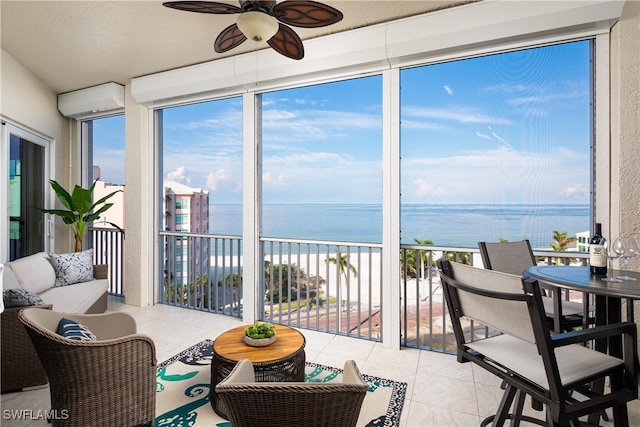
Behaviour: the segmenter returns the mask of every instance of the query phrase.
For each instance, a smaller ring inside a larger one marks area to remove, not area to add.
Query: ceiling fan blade
[[[225,52],[236,47],[246,40],[246,36],[241,32],[237,25],[235,23],[224,29],[220,34],[219,34],[214,43],[214,50],[219,53]]]
[[[192,12],[216,14],[227,14],[242,13],[242,9],[239,7],[220,2],[200,1],[171,1],[163,3],[163,6],[175,9]]]
[[[278,32],[270,39],[267,42],[269,46],[279,53],[292,59],[299,60],[304,57],[304,49],[302,41],[296,33],[290,28],[280,22]]]
[[[330,25],[338,22],[342,20],[343,14],[338,10],[330,6],[314,1],[290,0],[277,4],[274,8],[274,16],[281,22],[298,27],[307,28],[315,28]]]

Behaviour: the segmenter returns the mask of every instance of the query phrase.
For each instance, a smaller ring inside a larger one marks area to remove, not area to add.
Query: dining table
[[[528,268],[524,271],[524,275],[538,280],[542,285],[577,291],[593,295],[595,300],[595,326],[622,322],[622,301],[627,299],[627,321],[634,321],[633,300],[640,300],[640,273],[633,271],[625,271],[629,276],[636,279],[635,281],[626,280],[618,282],[604,281],[604,277],[619,277],[626,273],[621,270],[609,270],[607,275],[592,275],[588,266],[571,266],[537,265]],[[621,342],[617,340],[609,340],[609,342],[596,342],[596,349],[616,356],[622,354]]]

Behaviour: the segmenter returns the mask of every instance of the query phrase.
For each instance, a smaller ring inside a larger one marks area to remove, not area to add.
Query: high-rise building
[[[164,208],[163,229],[168,232],[183,232],[191,234],[184,237],[173,235],[167,236],[165,248],[166,254],[166,272],[176,272],[174,277],[166,277],[167,281],[176,285],[195,284],[209,275],[210,257],[209,240],[206,235],[209,231],[209,191],[198,188],[192,188],[177,182],[164,182]],[[196,236],[200,233],[204,236]]]

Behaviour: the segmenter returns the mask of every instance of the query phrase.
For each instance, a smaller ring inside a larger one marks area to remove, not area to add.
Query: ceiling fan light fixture
[[[237,25],[241,32],[248,38],[257,42],[262,41],[267,41],[275,35],[279,28],[279,24],[275,17],[258,11],[250,11],[240,14],[237,20]]]

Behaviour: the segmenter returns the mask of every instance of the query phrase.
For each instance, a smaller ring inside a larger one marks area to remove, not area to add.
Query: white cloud
[[[476,132],[476,135],[481,138],[491,140],[491,137],[488,135],[484,134],[480,132]]]
[[[488,128],[493,136],[495,138],[499,141],[503,143],[508,149],[512,150],[513,148],[508,142],[501,137],[490,127],[488,127]]]
[[[497,124],[506,125],[511,124],[510,120],[505,118],[489,116],[473,109],[460,107],[456,108],[439,109],[433,108],[426,108],[411,106],[407,106],[402,109],[403,116],[412,117],[438,119],[450,120],[455,122],[466,123],[476,123]]]
[[[454,92],[453,91],[448,85],[444,85],[446,86],[443,86],[444,90],[446,91],[448,95],[453,95]]]
[[[187,175],[187,170],[185,166],[180,166],[175,170],[167,173],[166,181],[173,181],[184,184],[189,186],[191,183],[191,177]]]
[[[419,158],[402,159],[403,181],[402,195],[404,203],[484,203],[488,200],[495,202],[503,201],[511,203],[531,203],[532,197],[538,200],[540,196],[548,203],[564,203],[569,196],[575,202],[586,203],[588,199],[588,188],[574,183],[588,182],[590,170],[575,165],[584,165],[588,160],[588,153],[569,152],[565,149],[539,153],[510,150],[501,145],[492,149],[486,149],[456,153],[449,156],[431,156]],[[529,190],[533,188],[546,188],[545,194],[533,194]]]
[[[418,197],[431,196],[440,196],[445,194],[444,188],[440,187],[436,187],[426,180],[419,178],[414,180],[414,184],[415,188],[414,195]]]
[[[290,110],[269,109],[264,111],[263,118],[263,127],[266,133],[266,137],[271,141],[290,142],[321,141],[330,139],[335,140],[344,138],[352,132],[373,129],[380,129],[382,125],[382,120],[380,115],[376,113],[370,114],[355,112],[327,110],[315,110],[311,109],[298,111]]]
[[[280,173],[274,176],[271,172],[264,172],[262,178],[263,185],[264,184],[283,184],[287,182],[287,177],[284,173]]]
[[[570,198],[586,196],[590,195],[590,190],[586,185],[582,184],[575,184],[577,185],[570,186],[562,189],[561,194],[562,196]]]
[[[228,180],[229,176],[228,172],[224,169],[219,170],[211,173],[207,176],[206,181],[206,187],[212,191],[216,191],[220,182]]]

